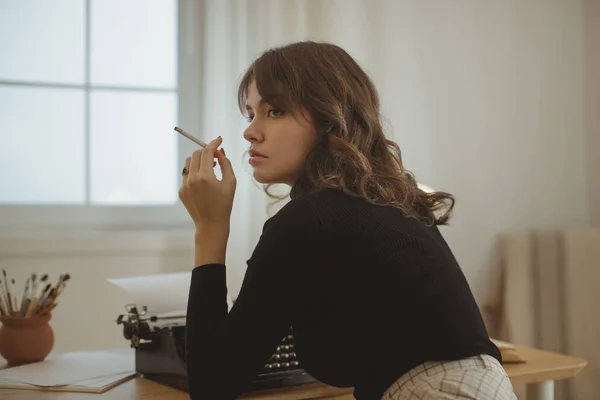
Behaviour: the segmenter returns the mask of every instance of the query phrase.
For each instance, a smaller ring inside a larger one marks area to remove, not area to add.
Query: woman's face
[[[282,183],[292,186],[296,180],[308,153],[315,145],[317,136],[309,115],[305,110],[299,110],[293,114],[276,108],[266,103],[262,100],[254,82],[248,88],[246,107],[248,118],[250,122],[244,133],[244,138],[251,143],[249,162],[253,168],[254,178],[260,183]]]

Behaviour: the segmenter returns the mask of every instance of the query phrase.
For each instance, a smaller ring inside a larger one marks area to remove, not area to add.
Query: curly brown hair
[[[395,206],[408,217],[415,218],[429,225],[444,225],[448,223],[454,206],[454,196],[445,192],[426,193],[419,188],[413,174],[403,167],[400,148],[395,142],[386,138],[381,124],[379,95],[370,77],[348,53],[337,45],[325,42],[303,41],[267,50],[253,62],[242,77],[238,91],[238,101],[241,113],[246,114],[245,105],[250,85],[254,81],[261,97],[269,104],[287,111],[292,111],[303,108],[309,113],[318,136],[316,146],[309,152],[299,176],[297,184],[311,192],[329,188],[341,189],[345,194],[365,198],[370,204]],[[278,198],[269,192],[270,185],[266,185],[265,192],[272,198]]]

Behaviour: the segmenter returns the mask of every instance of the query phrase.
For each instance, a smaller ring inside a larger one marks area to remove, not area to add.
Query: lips
[[[249,160],[250,165],[257,167],[261,162],[267,158],[267,157],[253,149],[252,148],[249,152],[250,157]]]
[[[266,156],[261,153],[260,153],[255,150],[251,149],[249,152],[249,155],[252,157],[261,157],[266,158]]]

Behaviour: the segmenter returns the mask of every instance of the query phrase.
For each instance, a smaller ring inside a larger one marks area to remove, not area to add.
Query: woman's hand
[[[186,159],[181,186],[179,193],[179,197],[186,208],[196,227],[197,233],[221,231],[228,234],[231,214],[236,186],[236,178],[230,161],[225,155],[223,150],[217,150],[223,139],[219,137],[212,141],[203,149],[195,151],[192,156]],[[215,165],[214,160],[216,156],[222,175],[222,179],[218,180],[213,169]]]

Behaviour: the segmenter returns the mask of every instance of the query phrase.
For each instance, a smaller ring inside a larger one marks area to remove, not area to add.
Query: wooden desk
[[[528,399],[553,400],[553,381],[575,377],[587,364],[584,359],[523,347],[517,347],[516,351],[528,362],[516,364],[505,364],[504,367],[513,383],[523,383],[528,384]],[[98,400],[102,399],[121,400],[189,400],[188,394],[143,378],[139,376],[101,394],[95,394],[7,389],[0,389],[0,398],[7,400]],[[354,399],[351,388],[341,389],[318,383],[300,387],[274,390],[267,392],[240,397],[244,400],[293,400],[308,399],[331,400],[350,400]]]
[[[527,400],[554,400],[554,381],[575,377],[587,364],[586,360],[580,358],[524,347],[517,346],[516,349],[519,353],[528,362],[515,364],[505,364],[504,367],[510,378],[512,383],[523,383],[527,384]]]

